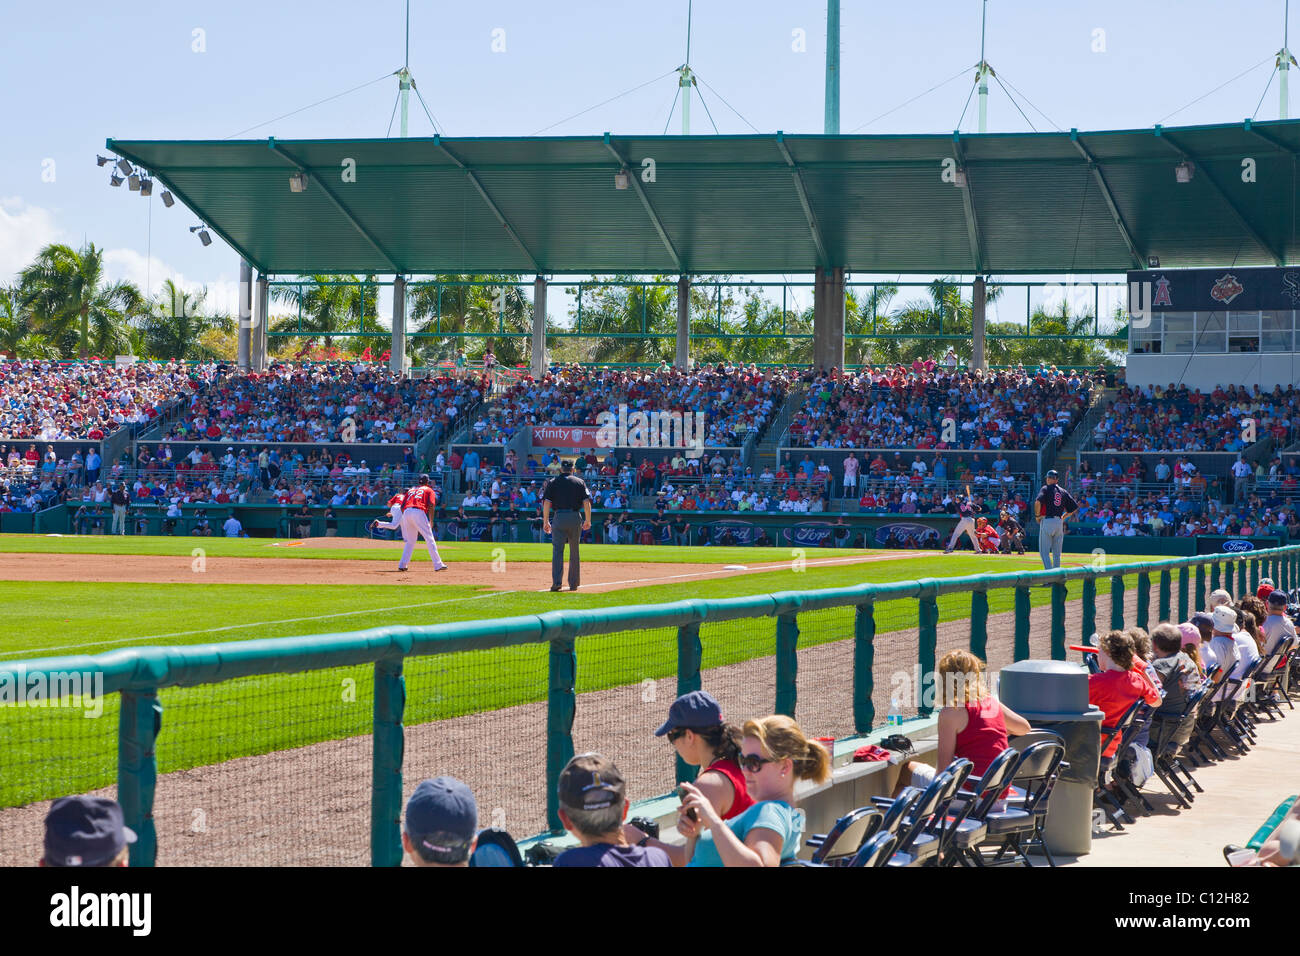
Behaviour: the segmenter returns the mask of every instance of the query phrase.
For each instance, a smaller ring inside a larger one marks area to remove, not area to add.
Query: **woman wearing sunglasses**
[[[795,781],[802,778],[821,783],[831,776],[831,756],[823,745],[806,737],[794,720],[782,714],[745,722],[739,760],[749,795],[757,802],[736,817],[726,821],[698,787],[689,783],[681,784],[683,800],[677,829],[688,838],[683,852],[689,867],[743,866],[779,866],[783,860],[793,859],[798,851],[802,829],[802,813],[793,809]]]
[[[668,718],[655,732],[656,737],[665,737],[685,763],[700,768],[694,784],[725,820],[734,818],[754,804],[747,790],[745,779],[738,762],[742,734],[739,728],[724,721],[719,703],[706,691],[694,691],[678,697],[671,706]],[[627,842],[640,846],[656,846],[668,853],[675,866],[685,866],[684,846],[664,843],[649,837],[635,826],[628,824],[623,828]]]

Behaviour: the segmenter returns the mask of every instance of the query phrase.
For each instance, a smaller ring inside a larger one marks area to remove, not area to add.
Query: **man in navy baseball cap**
[[[407,804],[403,832],[403,847],[415,865],[439,867],[466,866],[475,844],[478,827],[478,813],[475,798],[467,785],[454,777],[443,776],[435,779],[426,779],[419,784]]]
[[[128,844],[136,843],[136,834],[124,825],[123,810],[116,801],[106,798],[87,796],[69,796],[55,800],[45,820],[44,854],[40,865],[48,867],[104,867],[128,865]]]
[[[716,726],[723,722],[720,704],[709,694],[703,690],[690,692],[679,697],[671,705],[667,721],[655,731],[655,736],[663,736],[678,728],[699,729]]]

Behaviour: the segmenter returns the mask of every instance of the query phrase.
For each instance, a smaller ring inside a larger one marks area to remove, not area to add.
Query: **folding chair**
[[[880,828],[884,817],[883,811],[874,806],[866,806],[854,810],[838,819],[828,833],[807,836],[804,846],[815,849],[810,862],[844,866]]]
[[[1201,700],[1197,710],[1193,734],[1185,749],[1186,753],[1199,763],[1207,764],[1214,759],[1226,759],[1227,755],[1218,745],[1210,732],[1214,724],[1214,717],[1216,706],[1214,699],[1224,675],[1223,669],[1216,665],[1207,672]]]
[[[1288,660],[1296,643],[1296,638],[1288,638],[1279,644],[1268,658],[1268,665],[1261,668],[1257,673],[1257,680],[1253,702],[1253,708],[1257,714],[1266,714],[1271,722],[1283,717],[1280,705],[1279,694],[1290,704],[1290,700],[1285,694],[1282,678],[1288,665]]]
[[[983,859],[977,849],[987,834],[987,816],[1008,786],[1022,755],[1016,749],[1009,747],[990,764],[983,776],[962,794],[954,812],[945,816],[940,825],[947,836],[947,847],[941,847],[940,865],[983,866]]]
[[[1115,758],[1103,756],[1114,740],[1121,739],[1133,723],[1141,707],[1145,706],[1145,701],[1138,699],[1124,713],[1113,727],[1103,725],[1100,730],[1100,751],[1103,755],[1101,759],[1096,786],[1094,792],[1094,803],[1103,810],[1116,828],[1122,831],[1121,817],[1125,817],[1130,824],[1136,821],[1125,810],[1123,803],[1106,785],[1106,775]]]
[[[1133,741],[1150,722],[1153,709],[1144,700],[1140,700],[1132,719],[1121,735],[1120,742],[1113,765],[1118,768],[1120,761],[1125,758]],[[1131,778],[1112,772],[1112,778],[1118,790],[1123,794],[1125,801],[1136,800],[1141,803],[1144,815],[1150,815],[1155,810],[1133,783]]]
[[[922,796],[922,791],[914,787],[906,787],[897,798],[874,798],[873,802],[884,811],[884,816],[877,833],[897,834],[899,827]]]
[[[1026,852],[1031,847],[1040,848],[1053,868],[1056,864],[1042,836],[1049,800],[1059,774],[1065,750],[1064,742],[1059,738],[1030,744],[1021,755],[1011,782],[1025,792],[1024,798],[1012,798],[1020,806],[1009,806],[1006,810],[990,812],[987,817],[988,833],[985,844],[997,842],[996,852],[990,862],[997,864],[1008,850],[1027,867],[1032,867]]]
[[[1207,736],[1212,735],[1214,729],[1219,729],[1230,742],[1240,756],[1245,756],[1250,752],[1245,735],[1235,721],[1236,712],[1239,706],[1238,695],[1245,681],[1245,675],[1237,677],[1228,676],[1221,683],[1214,696],[1219,699],[1215,702],[1214,721]]]
[[[1152,718],[1150,745],[1155,773],[1183,808],[1188,809],[1196,797],[1179,776],[1180,771],[1198,792],[1203,791],[1179,756],[1179,752],[1187,743],[1194,729],[1196,714],[1205,691],[1200,688],[1189,695],[1182,711],[1178,714],[1162,715],[1157,712]]]
[[[938,854],[939,838],[926,832],[936,814],[946,809],[945,800],[950,801],[955,790],[955,775],[947,769],[935,777],[916,802],[912,810],[903,821],[898,831],[898,842],[891,857],[884,865],[888,867],[910,867],[920,865]]]
[[[874,868],[882,866],[891,859],[897,840],[896,834],[882,831],[877,833],[864,843],[848,864],[849,867],[857,867]]]

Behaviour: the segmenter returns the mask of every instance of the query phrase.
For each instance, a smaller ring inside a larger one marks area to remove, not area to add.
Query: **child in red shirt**
[[[1103,727],[1108,728],[1115,726],[1136,700],[1143,699],[1152,707],[1159,707],[1162,701],[1160,688],[1154,684],[1145,669],[1145,664],[1136,655],[1133,639],[1124,632],[1113,629],[1100,640],[1099,662],[1102,668],[1101,672],[1089,675],[1089,701],[1104,712]],[[1102,758],[1113,757],[1121,741],[1117,734],[1103,753]]]

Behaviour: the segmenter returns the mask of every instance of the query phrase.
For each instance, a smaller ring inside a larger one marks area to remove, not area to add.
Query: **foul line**
[[[494,591],[482,595],[382,608],[374,608],[271,621],[266,621],[146,636],[138,636],[95,642],[80,642],[76,644],[30,648],[0,653],[0,657],[15,655],[29,656],[36,652],[42,652],[128,643],[153,641],[170,638],[286,624],[334,618],[421,608],[464,602],[499,596],[501,592]]]
[[[595,583],[589,586],[589,590],[628,584],[651,584],[668,581],[679,578],[699,578],[721,574],[743,575],[747,573],[771,570],[791,570],[795,562],[791,561],[768,565],[759,565],[747,566],[744,571],[723,569],[711,571],[703,571],[620,581]],[[872,563],[891,559],[883,557],[874,557],[866,555],[859,555],[835,559],[822,559],[811,561],[805,561],[804,566],[816,567],[839,564],[860,563]],[[550,588],[541,588],[537,593],[549,592]]]

